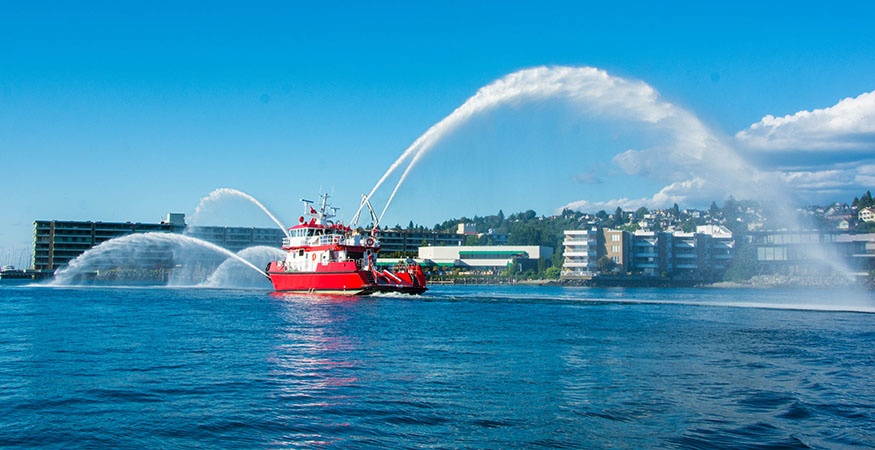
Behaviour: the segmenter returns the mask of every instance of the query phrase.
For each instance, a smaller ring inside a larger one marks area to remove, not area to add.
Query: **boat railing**
[[[343,243],[344,237],[341,235],[322,235],[318,236],[314,236],[302,241],[299,237],[295,239],[296,241],[295,245],[309,245],[313,246],[320,245],[327,245]],[[288,247],[292,246],[292,239],[287,237],[282,239],[283,246]]]
[[[343,241],[343,235],[323,235],[315,237],[316,238],[311,241],[311,245],[324,245],[341,244]]]

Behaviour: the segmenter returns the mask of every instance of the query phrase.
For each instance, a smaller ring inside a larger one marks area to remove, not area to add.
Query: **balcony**
[[[597,252],[593,251],[567,251],[563,252],[565,257],[575,257],[594,258],[597,256]]]
[[[562,267],[571,268],[591,268],[595,267],[595,265],[588,262],[564,262]]]

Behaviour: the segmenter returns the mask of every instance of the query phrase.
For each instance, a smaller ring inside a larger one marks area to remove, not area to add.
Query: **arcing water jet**
[[[263,272],[256,276],[250,272],[245,273],[253,276],[244,276],[239,270],[239,259],[227,259],[200,285],[210,287],[244,287],[248,286],[259,287],[266,285]],[[278,248],[265,246],[255,246],[240,251],[236,254],[242,259],[248,261],[255,261],[262,267],[273,260],[284,258],[285,253]]]
[[[194,212],[192,220],[196,220],[198,216],[207,203],[218,200],[225,197],[231,196],[241,198],[251,202],[263,211],[276,225],[280,227],[288,238],[288,230],[262,203],[247,193],[231,188],[217,188],[209,194],[201,199]]]
[[[656,91],[645,83],[613,76],[602,70],[590,67],[538,67],[512,73],[480,89],[459,107],[416,139],[387,170],[368,194],[369,199],[398,168],[407,163],[380,215],[381,219],[410,172],[420,159],[444,137],[478,115],[505,104],[548,99],[562,100],[587,113],[618,120],[638,122],[666,129],[672,133],[674,140],[670,146],[671,151],[664,156],[684,173],[688,180],[697,180],[697,172],[708,171],[708,178],[728,182],[744,172],[749,177],[756,172],[693,115],[685,110],[661,99]],[[643,152],[625,155],[626,159],[644,157]],[[666,188],[676,190],[686,185],[677,183]],[[666,195],[662,191],[656,195]]]
[[[203,240],[179,234],[151,232],[150,233],[132,234],[109,240],[85,252],[70,262],[67,266],[56,273],[54,279],[48,284],[57,285],[63,285],[70,284],[77,276],[93,271],[119,267],[128,267],[155,259],[157,253],[169,247],[174,261],[181,256],[176,251],[184,251],[190,254],[195,249],[205,249],[235,259],[257,272],[262,276],[266,276],[262,270],[233,252],[211,243]]]
[[[602,70],[590,67],[538,67],[512,73],[481,88],[460,106],[414,141],[386,171],[365,198],[370,198],[398,168],[407,162],[378,219],[380,223],[399,189],[413,168],[442,138],[483,112],[511,103],[551,99],[562,100],[590,115],[643,124],[669,133],[672,142],[646,150],[629,150],[615,156],[612,161],[626,173],[645,174],[669,183],[651,197],[626,202],[653,207],[664,207],[672,203],[711,200],[732,195],[747,198],[767,196],[776,205],[792,205],[779,182],[745,161],[726,140],[706,127],[694,114],[661,99],[657,91],[645,83],[613,76]],[[839,267],[833,259],[821,253],[818,258],[838,272],[848,273],[847,268]],[[564,206],[574,209],[586,207],[589,202],[581,201]]]

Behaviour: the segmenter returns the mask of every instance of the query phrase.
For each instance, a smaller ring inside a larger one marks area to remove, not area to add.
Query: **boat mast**
[[[360,207],[356,214],[351,221],[351,224],[354,228],[358,223],[361,211],[365,205],[366,206],[371,216],[374,225],[372,231],[371,229],[371,234],[374,236],[379,225],[379,220],[376,215],[369,201],[369,199],[366,195],[362,195],[362,198]]]

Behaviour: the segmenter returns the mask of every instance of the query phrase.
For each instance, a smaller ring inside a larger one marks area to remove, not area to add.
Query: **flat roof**
[[[503,256],[505,255],[510,256],[514,256],[527,254],[527,252],[520,250],[496,250],[492,251],[484,250],[476,251],[460,251],[459,254],[460,256],[471,255],[490,255]]]

